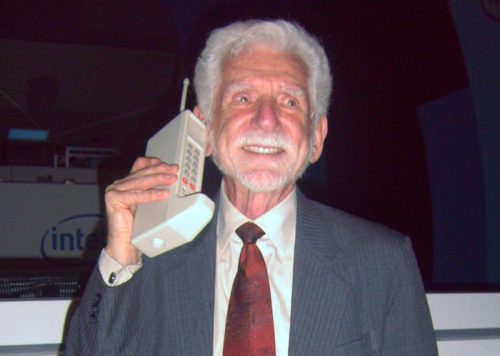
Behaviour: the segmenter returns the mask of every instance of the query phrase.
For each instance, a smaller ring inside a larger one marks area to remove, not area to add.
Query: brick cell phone
[[[157,157],[170,164],[174,163],[179,166],[177,183],[169,187],[171,194],[167,200],[138,205],[135,212],[132,236],[132,243],[147,256],[152,257],[168,251],[193,240],[200,231],[206,226],[213,216],[215,205],[207,196],[201,193],[205,156],[205,149],[207,142],[206,125],[189,110],[183,110],[189,81],[185,78],[180,113],[147,141],[146,157]]]

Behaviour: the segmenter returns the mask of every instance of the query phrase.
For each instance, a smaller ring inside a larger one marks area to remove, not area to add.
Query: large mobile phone
[[[136,206],[132,235],[132,243],[147,256],[152,257],[168,251],[193,240],[212,218],[215,206],[214,202],[201,192],[205,158],[205,150],[207,137],[205,124],[189,110],[184,110],[148,140],[146,156],[159,158],[165,162],[178,164],[179,168],[177,182],[169,187],[171,194],[166,200]]]

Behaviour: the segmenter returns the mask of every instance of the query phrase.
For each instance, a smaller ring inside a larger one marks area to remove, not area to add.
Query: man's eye
[[[238,102],[241,103],[247,103],[249,102],[249,98],[247,96],[243,95],[242,95],[238,97]]]
[[[287,99],[286,102],[286,106],[291,107],[296,107],[298,104],[296,100],[294,99]]]

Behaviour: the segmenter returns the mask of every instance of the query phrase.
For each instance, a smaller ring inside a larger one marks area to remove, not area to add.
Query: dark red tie
[[[237,235],[243,240],[244,245],[240,256],[238,270],[233,285],[230,298],[227,316],[224,343],[224,356],[261,355],[275,355],[275,340],[269,281],[265,262],[259,249],[256,245],[256,240],[266,234],[256,225],[248,221],[236,230]]]

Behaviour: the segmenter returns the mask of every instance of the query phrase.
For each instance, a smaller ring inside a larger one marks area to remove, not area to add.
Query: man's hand
[[[156,158],[140,157],[134,163],[130,174],[124,178],[116,181],[106,188],[105,199],[106,210],[108,225],[108,236],[107,245],[105,249],[107,254],[122,265],[137,264],[140,258],[141,253],[135,246],[131,244],[131,238],[134,213],[137,205],[165,199],[170,195],[170,191],[166,189],[177,181],[178,165],[169,165]]]

